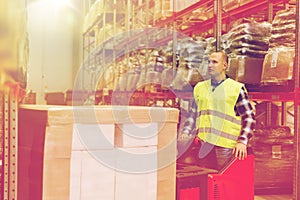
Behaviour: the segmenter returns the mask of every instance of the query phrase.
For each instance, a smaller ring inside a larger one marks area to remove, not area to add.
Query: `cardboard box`
[[[65,96],[63,92],[54,92],[50,93],[46,93],[45,95],[45,99],[48,105],[65,105]]]
[[[100,150],[94,151],[89,152],[85,151],[82,151],[82,167],[80,175],[81,175],[80,188],[80,200],[101,199],[114,199],[115,193],[114,195],[115,189],[114,187],[115,183],[115,173],[114,166],[109,167],[104,165],[97,157],[98,154],[105,155],[112,155],[107,157],[107,159],[113,160],[114,158],[113,154],[113,150]],[[72,200],[74,199],[69,199]]]
[[[114,106],[76,107],[40,105],[21,105],[19,110],[18,161],[18,200],[25,200],[39,199],[46,200],[62,199],[83,200],[98,199],[113,200],[117,199],[128,200],[152,199],[167,200],[174,200],[175,196],[176,143],[178,117],[179,111],[173,108]],[[149,162],[147,166],[149,171],[135,175],[126,172],[126,166],[133,172],[138,169],[133,166],[141,167],[147,157]],[[139,154],[141,160],[130,166],[132,158]],[[123,157],[126,152],[128,156]]]
[[[158,124],[156,123],[148,123],[146,124],[116,124],[115,131],[115,145],[118,147],[135,147],[152,146],[156,146],[158,143]]]
[[[237,56],[238,61],[237,74],[236,80],[243,83],[248,84],[252,84],[256,85],[260,84],[261,80],[262,68],[264,60],[263,58],[258,58],[243,56]]]
[[[226,70],[226,73],[231,79],[236,80],[237,76],[238,60],[238,58],[236,57],[229,57],[228,66]]]
[[[157,149],[156,145],[151,147],[122,148],[118,148],[120,150],[116,156],[116,160],[117,170],[116,175],[115,196],[115,200],[125,200],[138,199],[149,200],[156,199],[157,195]]]
[[[268,53],[265,57],[263,64],[263,68],[261,82],[263,85],[274,84],[281,84],[293,79],[293,69],[295,53],[295,49],[294,48],[286,47],[277,47],[279,48],[275,48],[269,49]]]
[[[94,150],[109,149],[113,149],[114,147],[114,131],[115,125],[113,124],[74,124],[73,127],[72,147],[72,151],[81,150],[89,151]]]

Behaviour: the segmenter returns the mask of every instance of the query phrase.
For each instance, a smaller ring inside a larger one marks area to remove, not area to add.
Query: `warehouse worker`
[[[233,80],[225,74],[228,64],[228,57],[224,52],[220,51],[211,54],[209,58],[208,71],[210,75],[211,79],[197,83],[197,84],[194,88],[194,98],[197,108],[194,108],[195,114],[193,118],[188,120],[190,124],[196,117],[195,129],[194,133],[197,135],[201,142],[201,146],[199,152],[200,164],[210,168],[221,169],[232,157],[232,155],[242,160],[247,157],[247,146],[248,140],[251,136],[254,128],[255,123],[254,112],[251,105],[248,100],[246,90],[243,84]],[[191,130],[188,125],[184,132],[189,134]],[[185,137],[184,133],[181,137]]]

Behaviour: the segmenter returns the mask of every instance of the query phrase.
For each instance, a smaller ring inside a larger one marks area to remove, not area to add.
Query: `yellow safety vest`
[[[211,80],[200,82],[195,86],[194,91],[194,97],[198,107],[197,109],[198,115],[196,121],[196,126],[199,138],[204,141],[215,145],[228,148],[232,148],[236,145],[238,136],[240,135],[241,127],[241,117],[236,115],[234,108],[242,87],[244,87],[244,85],[229,78],[227,78],[224,82],[217,86],[213,92],[212,91]]]

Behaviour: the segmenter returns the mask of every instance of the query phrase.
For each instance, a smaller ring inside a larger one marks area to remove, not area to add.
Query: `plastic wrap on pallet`
[[[269,44],[269,39],[266,37],[259,36],[255,36],[250,34],[245,34],[238,36],[231,40],[229,41],[234,44],[235,42],[239,42],[244,43],[251,45],[255,45],[262,46],[267,49]],[[229,43],[228,41],[227,43]]]
[[[176,89],[177,90],[182,90],[186,88],[190,88],[200,81],[204,80],[203,79],[203,75],[201,72],[201,67],[202,67],[205,55],[205,51],[207,44],[206,40],[202,38],[198,37],[199,38],[191,39],[189,38],[180,40],[179,42],[178,55],[179,60],[178,61],[178,67],[176,75],[174,79],[171,84],[172,88]]]
[[[230,45],[232,45],[231,48],[236,49],[244,48],[247,49],[251,50],[266,51],[268,50],[268,45],[262,45],[250,44],[246,42],[238,41],[236,42],[234,42]],[[266,53],[265,51],[264,53]]]
[[[176,143],[169,143],[176,138],[178,118],[178,109],[167,108],[127,107],[94,106],[89,112],[89,108],[72,109],[72,107],[52,106],[31,106],[25,105],[19,109],[20,127],[20,136],[18,146],[19,150],[18,159],[19,168],[18,173],[18,179],[22,186],[18,188],[18,199],[22,200],[45,199],[60,199],[81,200],[85,199],[126,200],[140,199],[163,200],[174,200],[176,190],[175,186],[176,176]],[[142,171],[142,165],[139,169],[123,165],[132,161],[132,155],[148,155],[152,155],[148,162],[151,166],[146,166],[152,171],[145,173],[132,173],[138,170]],[[90,147],[81,139],[81,133],[90,137],[102,137],[107,140],[106,144],[97,139]],[[141,127],[144,127],[143,134],[149,135],[150,139],[144,140],[139,138]],[[159,153],[158,149],[168,146],[168,154]],[[161,156],[171,161],[166,165],[159,157]],[[76,118],[74,112],[86,113]],[[122,115],[127,108],[127,117],[115,117]],[[100,159],[95,159],[98,155],[105,155]],[[87,113],[93,113],[93,117],[89,117]],[[153,132],[157,132],[157,136],[150,135]],[[134,133],[135,137],[128,135],[128,133]],[[165,115],[161,115],[162,108]],[[158,170],[156,166],[163,166]],[[129,155],[126,159],[124,153]],[[128,174],[128,169],[133,171]]]
[[[290,8],[285,10],[277,12],[272,23],[272,28],[270,40],[270,47],[276,47],[280,46],[293,47],[295,46],[295,40],[296,20],[296,13],[294,8]]]
[[[295,155],[291,152],[293,152],[294,137],[291,133],[290,128],[285,126],[280,126],[276,127],[268,127],[257,129],[254,133],[252,147],[254,152],[255,158],[255,189],[278,189],[290,191],[292,189],[293,181],[293,172]]]
[[[271,49],[273,47],[283,46],[288,47],[294,47],[295,45],[295,34],[292,34],[292,32],[287,33],[286,31],[285,33],[277,34],[273,34],[271,38],[270,39],[270,45]],[[294,29],[293,33],[295,31]]]
[[[110,65],[105,71],[103,75],[104,83],[104,88],[107,88],[108,90],[112,90],[114,86],[114,69],[113,65]]]
[[[238,55],[243,55],[251,57],[260,58],[264,58],[265,54],[267,54],[268,51],[259,50],[253,49],[246,47],[242,47],[234,49],[232,53],[234,53]]]
[[[140,76],[138,81],[137,84],[138,89],[137,87],[138,91],[139,90],[144,87],[144,86],[146,82],[147,69],[146,65],[142,65],[141,68]]]
[[[279,142],[280,142],[280,140],[293,137],[291,130],[288,126],[279,126],[275,127],[270,127],[260,128],[256,130],[255,131],[253,138],[254,141],[258,141],[262,139],[265,141],[265,139],[274,139],[272,140],[273,141],[269,140],[270,143]]]
[[[296,25],[294,20],[292,23],[283,24],[280,26],[273,26],[272,28],[272,32],[271,30],[272,35],[275,34],[282,34],[288,32],[294,33],[296,29]]]
[[[293,77],[293,66],[295,51],[295,31],[296,25],[295,21],[296,17],[295,8],[290,8],[288,9],[277,12],[275,17],[272,23],[272,29],[270,39],[270,48],[267,55],[265,57],[263,67],[262,78],[261,83],[264,85],[274,84],[279,85],[284,85],[288,83]]]
[[[267,22],[259,22],[251,21],[249,22],[247,21],[231,29],[228,34],[229,34],[229,40],[232,40],[239,35],[249,34],[253,36],[268,37],[270,34],[271,28],[271,24]]]
[[[295,20],[296,10],[295,8],[287,8],[289,9],[282,10],[277,12],[275,17],[274,18],[273,23],[277,23],[282,21],[285,20],[283,21],[290,20]]]
[[[140,77],[140,73],[136,72],[132,71],[134,72],[130,72],[128,75],[128,79],[127,86],[126,90],[129,91],[133,91],[137,89],[136,87]]]
[[[271,24],[267,22],[263,22],[257,23],[259,22],[243,19],[238,22],[239,24],[233,28],[224,36],[224,40],[227,40],[223,47],[225,51],[229,54],[243,55],[251,57],[262,58],[266,54],[269,47],[269,38],[271,31]]]

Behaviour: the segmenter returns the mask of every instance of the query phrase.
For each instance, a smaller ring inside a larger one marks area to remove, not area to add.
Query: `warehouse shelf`
[[[228,23],[235,19],[239,19],[256,13],[260,11],[268,9],[269,3],[272,3],[273,6],[276,6],[280,4],[286,4],[290,0],[270,0],[272,1],[265,0],[263,1],[259,0],[255,0],[244,4],[236,8],[226,11],[222,17],[222,23]],[[211,5],[215,1],[210,0],[208,1],[200,1],[178,12],[176,12],[171,16],[161,20],[157,20],[154,24],[154,28],[163,28],[172,27],[174,22],[179,21],[179,20],[184,21],[182,18],[186,17],[188,15],[192,12],[202,7]],[[202,21],[197,21],[193,20],[186,29],[182,30],[176,30],[179,32],[186,35],[196,35],[212,29],[216,21],[215,17]],[[117,43],[117,46],[124,48],[128,44],[138,41],[141,37],[149,34],[149,29],[147,29],[138,34],[134,34],[130,39],[127,39]],[[164,45],[173,38],[170,36],[166,37],[162,37],[161,39],[157,39],[155,43]],[[142,4],[143,8],[144,8],[145,4]]]
[[[149,5],[148,7],[147,2],[142,3],[142,4],[137,6],[135,9],[138,10],[150,9],[154,8],[155,3],[154,0],[150,0],[152,1],[149,1]]]
[[[281,102],[298,102],[299,105],[300,101],[299,103],[300,96],[299,89],[295,89],[295,92],[249,92],[248,96],[250,97],[248,98],[254,101],[264,101]]]
[[[114,95],[123,96],[135,98],[151,98],[159,100],[170,99],[176,99],[174,98],[189,100],[193,99],[192,92],[193,91],[180,91],[165,90],[161,91],[150,92],[136,91],[110,91],[108,95],[106,96],[110,96]],[[280,102],[299,102],[296,104],[300,104],[300,89],[295,89],[295,92],[248,92],[248,98],[253,101],[259,101]],[[101,96],[101,91],[96,91],[97,96]],[[99,98],[98,101],[99,103]]]
[[[264,10],[268,8],[269,3],[272,3],[274,7],[275,6],[281,3],[288,3],[288,0],[270,0],[272,1],[264,0],[266,1],[259,0],[255,0],[240,6],[234,9],[226,11],[222,17],[222,23],[228,23],[233,21],[231,20],[234,20],[249,16],[258,12]],[[182,32],[188,35],[194,34],[201,33],[208,30],[209,29],[213,28],[214,24],[215,22],[216,24],[216,18],[211,18],[207,20],[202,22],[195,22],[195,25],[185,30]]]
[[[175,12],[172,16],[165,18],[167,19],[162,20],[158,20],[155,24],[156,27],[164,27],[168,25],[172,25],[173,22],[180,19],[185,16],[188,15],[189,15],[194,11],[200,8],[201,7],[206,6],[210,4],[213,4],[214,1],[213,0],[209,0],[207,1],[199,1],[196,3],[182,10],[183,11]]]
[[[249,16],[263,10],[267,9],[270,3],[272,3],[274,7],[279,4],[285,4],[289,2],[289,0],[270,0],[272,1],[264,0],[265,1],[259,0],[255,0],[249,2],[230,10],[226,11],[226,13],[223,9],[224,14],[222,18],[222,23],[229,23],[231,20]],[[204,6],[212,5],[214,2],[213,0],[209,0],[207,1],[200,1],[188,7],[181,11],[175,13],[171,16],[163,20],[158,20],[155,24],[156,27],[161,27],[172,26],[173,21],[181,20],[185,17],[189,15],[194,11]],[[209,29],[213,28],[215,22],[217,18],[213,17],[204,21],[193,21],[194,25],[182,31],[184,33],[189,35],[194,34],[205,32]]]
[[[100,27],[104,24],[103,23],[105,17],[105,23],[113,22],[114,17],[114,13],[112,12],[108,12],[98,15],[97,17],[94,21],[83,33],[83,35],[85,35],[89,34],[91,36],[95,36],[94,29],[96,27]],[[116,16],[117,23],[118,22],[125,18],[125,13],[117,13]]]

